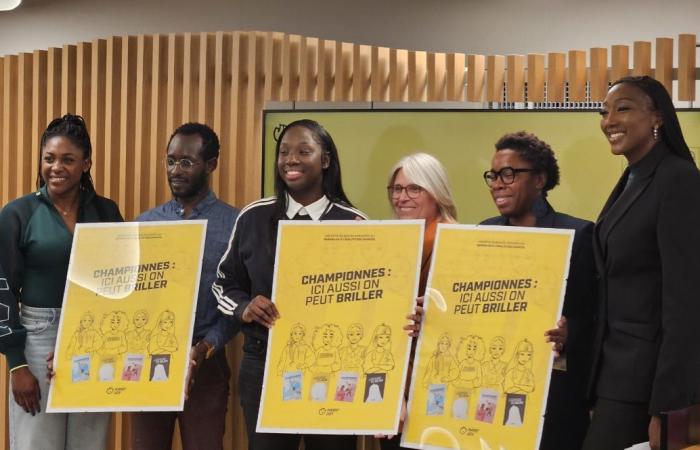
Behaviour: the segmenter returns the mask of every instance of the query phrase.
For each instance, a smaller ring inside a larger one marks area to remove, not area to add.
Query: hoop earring
[[[653,127],[653,137],[655,141],[658,141],[659,139],[659,129],[658,125]]]

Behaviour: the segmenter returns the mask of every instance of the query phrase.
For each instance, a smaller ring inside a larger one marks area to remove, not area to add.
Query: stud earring
[[[658,126],[654,126],[653,131],[653,137],[655,141],[658,141],[659,139],[659,128]]]

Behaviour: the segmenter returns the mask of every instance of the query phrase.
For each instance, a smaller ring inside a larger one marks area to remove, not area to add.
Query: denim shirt
[[[214,345],[215,350],[219,351],[235,335],[239,328],[238,322],[228,320],[217,311],[218,303],[211,290],[212,285],[217,277],[217,267],[227,247],[239,210],[218,199],[211,190],[208,195],[194,207],[189,217],[184,217],[184,207],[175,199],[143,213],[135,220],[140,222],[155,221],[184,220],[208,220],[198,297],[198,301],[194,327],[193,344],[203,339]]]

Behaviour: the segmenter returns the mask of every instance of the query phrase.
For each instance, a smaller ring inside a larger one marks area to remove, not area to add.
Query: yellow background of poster
[[[167,222],[100,224],[78,224],[75,232],[54,363],[56,375],[51,387],[48,412],[158,410],[181,410],[184,403],[184,382],[189,353],[206,227],[206,220]],[[148,264],[137,271],[118,269]],[[155,358],[151,355],[170,355]]]
[[[279,432],[307,432],[319,434],[364,434],[378,432],[395,432],[397,428],[410,348],[410,339],[402,328],[408,322],[405,317],[413,310],[418,284],[420,257],[422,251],[423,221],[358,221],[353,223],[326,221],[319,223],[296,221],[280,222],[273,297],[281,316],[272,327],[269,338],[263,395],[258,422],[258,431]],[[351,280],[322,282],[309,277],[349,271],[366,271],[362,276]],[[345,297],[357,295],[366,300],[338,301],[341,295]],[[367,383],[366,373],[378,373]]]
[[[408,417],[404,430],[402,445],[418,449],[420,443],[440,448],[517,450],[537,449],[553,357],[550,344],[545,342],[544,331],[554,328],[561,311],[573,231],[507,227],[479,227],[464,225],[439,225],[429,284],[430,296],[418,345],[411,386]],[[491,289],[477,283],[492,280]]]

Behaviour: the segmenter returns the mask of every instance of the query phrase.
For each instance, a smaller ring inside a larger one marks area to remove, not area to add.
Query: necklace
[[[69,215],[73,209],[77,202],[77,197],[71,204],[68,208],[64,208],[66,209],[59,207],[55,202],[54,205],[55,207],[64,217]]]

